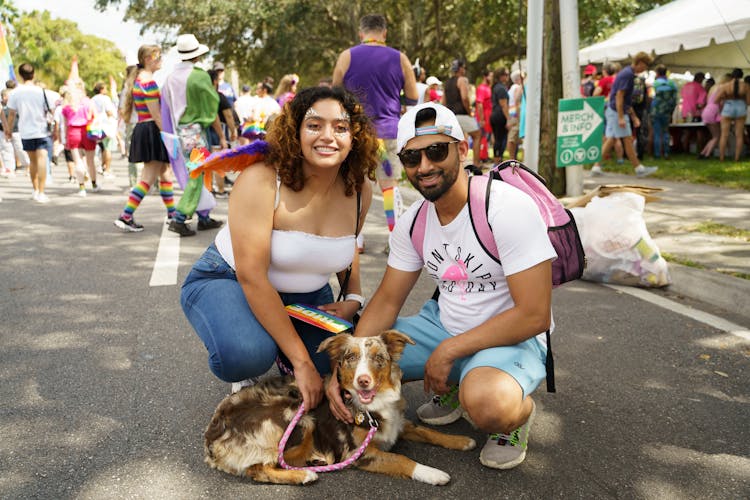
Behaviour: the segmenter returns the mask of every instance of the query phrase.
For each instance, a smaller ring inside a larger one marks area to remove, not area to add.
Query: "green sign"
[[[605,97],[590,97],[588,98],[560,99],[558,105],[557,144],[556,165],[560,167],[593,163],[601,160],[602,141],[604,130],[604,113]]]

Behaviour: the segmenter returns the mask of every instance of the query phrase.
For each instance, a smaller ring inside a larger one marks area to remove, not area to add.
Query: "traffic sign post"
[[[604,113],[605,97],[590,97],[588,98],[560,99],[558,105],[557,146],[556,163],[558,167],[594,163],[601,160],[602,140],[604,132]]]

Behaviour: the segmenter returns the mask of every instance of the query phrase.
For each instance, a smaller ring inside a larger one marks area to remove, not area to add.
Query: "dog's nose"
[[[361,374],[363,375],[358,376],[357,381],[358,385],[362,388],[369,388],[372,382],[372,381],[371,377],[365,374]]]

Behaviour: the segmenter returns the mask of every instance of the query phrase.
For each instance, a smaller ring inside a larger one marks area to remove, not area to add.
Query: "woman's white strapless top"
[[[304,293],[318,290],[328,283],[331,274],[344,270],[351,264],[355,248],[354,234],[340,237],[328,237],[297,231],[273,230],[271,238],[271,259],[267,278],[277,291],[284,293]],[[229,227],[227,223],[218,233],[215,240],[216,247],[222,256],[232,268],[236,270]]]

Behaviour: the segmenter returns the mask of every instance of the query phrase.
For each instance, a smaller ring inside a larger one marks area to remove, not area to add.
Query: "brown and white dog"
[[[341,389],[351,396],[349,403],[357,424],[342,423],[332,415],[327,400],[303,416],[287,443],[284,459],[290,466],[329,465],[343,461],[353,455],[366,437],[370,426],[365,416],[368,412],[379,424],[378,430],[360,458],[353,463],[356,468],[437,485],[447,484],[451,477],[443,471],[420,464],[402,455],[387,452],[400,437],[413,441],[424,442],[455,450],[469,450],[475,448],[476,442],[469,437],[449,435],[414,424],[404,418],[405,400],[401,394],[401,371],[397,363],[406,343],[415,344],[407,335],[391,330],[376,337],[354,337],[342,334],[328,338],[319,346],[319,352],[325,350],[337,365]],[[278,445],[285,430],[301,403],[301,395],[293,377],[278,377],[266,380],[226,397],[218,406],[205,432],[205,460],[210,466],[235,475],[247,475],[256,481],[285,484],[303,484],[317,480],[317,473],[309,470],[286,470],[279,466]]]

